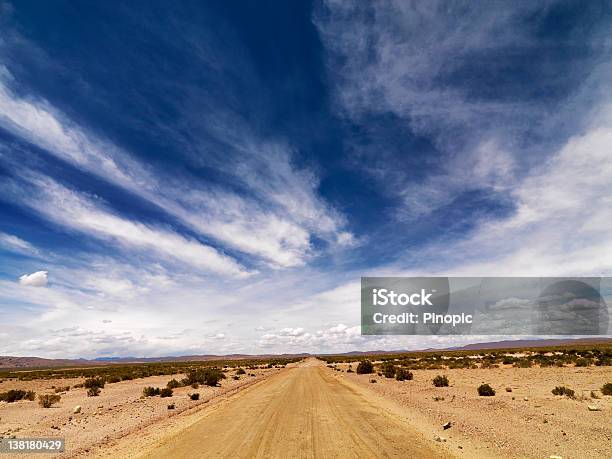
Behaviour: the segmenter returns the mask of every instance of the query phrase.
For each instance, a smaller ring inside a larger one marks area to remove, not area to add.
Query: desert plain
[[[577,353],[508,351],[455,356],[432,355],[300,358],[277,365],[260,365],[219,367],[227,377],[214,386],[181,383],[168,397],[143,395],[147,387],[165,388],[170,380],[183,381],[187,373],[152,376],[106,384],[98,396],[88,396],[83,377],[20,380],[6,377],[0,385],[0,393],[13,389],[60,395],[60,401],[45,409],[35,401],[0,402],[0,437],[58,437],[66,439],[66,451],[57,457],[186,457],[222,457],[335,458],[354,457],[595,458],[612,457],[612,396],[603,394],[605,385],[612,382],[612,367],[606,364],[606,351]],[[486,383],[495,395],[482,396],[477,389]],[[433,385],[436,376],[444,376],[448,385]],[[572,391],[560,395],[552,394],[559,386]],[[409,371],[410,377],[398,378],[398,369]],[[372,365],[368,372],[361,372],[364,360]]]

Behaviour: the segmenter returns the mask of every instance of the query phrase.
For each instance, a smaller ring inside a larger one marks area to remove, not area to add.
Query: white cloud
[[[580,129],[595,100],[607,99],[610,87],[608,24],[589,27],[589,32],[558,43],[560,49],[578,40],[591,54],[578,64],[561,62],[537,32],[538,25],[531,20],[537,13],[546,14],[551,5],[534,2],[512,2],[497,4],[495,8],[483,8],[479,2],[450,4],[443,1],[409,2],[395,1],[368,3],[329,0],[316,11],[315,21],[326,51],[329,76],[334,85],[334,97],[339,114],[362,126],[365,131],[377,134],[374,138],[384,138],[371,121],[371,115],[393,115],[396,127],[430,140],[431,150],[421,151],[421,147],[409,147],[420,157],[422,166],[432,170],[422,178],[409,167],[396,167],[397,157],[403,155],[377,140],[366,146],[356,140],[350,144],[356,166],[370,171],[384,189],[400,198],[404,204],[396,213],[400,219],[418,219],[450,204],[461,194],[475,190],[492,195],[509,192],[528,170],[554,152],[554,146]],[[554,87],[572,79],[575,86],[554,102],[526,95],[515,80],[503,75],[493,81],[489,76],[503,68],[515,68],[516,62],[510,59],[508,49],[512,55],[523,52],[526,63],[537,49],[549,57],[539,68],[537,62],[531,63],[529,88]],[[588,77],[584,76],[584,66],[591,66]]]
[[[35,254],[38,252],[37,249],[28,242],[16,236],[9,234],[0,232],[0,246],[12,251],[20,253],[26,253]]]
[[[420,255],[431,260],[430,267],[439,270],[449,271],[456,275],[505,275],[518,276],[593,275],[612,275],[612,229],[609,223],[612,219],[612,163],[610,159],[610,146],[612,142],[612,118],[600,119],[598,125],[584,133],[573,137],[543,166],[529,175],[511,192],[516,201],[516,212],[506,219],[483,222],[467,239],[445,246],[436,245]],[[440,262],[444,262],[446,268],[440,268]]]
[[[343,218],[317,195],[318,180],[308,170],[298,170],[291,164],[291,152],[288,147],[256,141],[247,134],[230,140],[235,133],[222,132],[236,158],[232,161],[223,161],[217,166],[247,187],[256,198],[247,198],[218,187],[202,186],[194,179],[187,176],[176,178],[138,162],[125,151],[79,126],[43,99],[18,97],[9,87],[10,75],[6,69],[0,77],[0,125],[14,134],[85,171],[99,176],[153,203],[201,234],[212,237],[228,246],[261,258],[276,267],[302,266],[312,254],[311,235],[315,234],[341,246],[350,240],[349,233],[341,229],[345,223]],[[18,160],[15,167],[22,168]]]
[[[47,285],[48,281],[48,271],[38,271],[36,272],[22,275],[19,279],[19,283],[24,286],[37,287],[43,287]]]
[[[177,260],[196,268],[223,275],[244,277],[250,274],[245,269],[231,258],[211,247],[168,230],[152,227],[120,217],[97,205],[90,199],[66,188],[51,179],[33,175],[29,181],[34,187],[29,194],[23,194],[22,188],[17,192],[13,191],[17,199],[54,222],[92,236],[116,242],[128,248],[153,251],[167,260]]]

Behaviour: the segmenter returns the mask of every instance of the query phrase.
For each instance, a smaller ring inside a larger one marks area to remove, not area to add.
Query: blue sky
[[[612,275],[612,98],[611,9],[608,2],[279,2],[71,2],[1,1],[0,6],[0,354],[54,357],[250,352],[315,352],[443,346],[488,338],[361,337],[359,331],[359,277],[367,275]]]

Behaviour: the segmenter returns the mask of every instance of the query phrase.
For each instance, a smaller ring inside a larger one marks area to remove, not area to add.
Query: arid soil
[[[519,368],[432,370],[414,370],[414,380],[401,382],[374,374],[362,375],[346,372],[348,364],[337,364],[338,371],[315,359],[309,359],[282,369],[256,370],[257,378],[244,375],[235,382],[230,371],[220,387],[177,388],[171,398],[140,398],[144,386],[163,387],[172,376],[154,377],[106,385],[99,397],[85,397],[85,389],[70,389],[55,408],[43,409],[34,402],[0,403],[0,435],[66,437],[67,451],[62,457],[78,456],[115,458],[130,457],[279,457],[420,457],[547,458],[558,455],[564,459],[612,457],[612,397],[601,395],[600,386],[612,380],[611,367]],[[83,381],[74,379],[24,382],[6,381],[0,385],[0,392],[15,388],[32,389],[40,393],[52,393],[51,386],[73,385]],[[554,386],[566,386],[576,391],[575,399],[552,395]],[[497,391],[494,397],[479,397],[476,387],[487,382]],[[431,380],[438,374],[448,375],[450,387],[434,387]],[[192,402],[186,395],[198,391],[202,400]],[[76,405],[82,406],[82,413],[72,414]],[[175,404],[175,410],[168,410],[168,404]],[[589,405],[600,410],[590,412]]]
[[[292,368],[289,368],[200,413],[197,420],[185,428],[159,436],[158,441],[144,443],[135,437],[119,448],[107,451],[107,457],[178,458],[209,457],[230,458],[326,458],[415,457],[420,458],[451,457],[445,445],[425,439],[403,418],[383,408],[371,393],[336,378],[318,361],[310,359]]]
[[[612,397],[602,395],[599,390],[604,383],[612,381],[611,367],[563,368],[514,368],[507,366],[496,369],[415,370],[413,381],[398,381],[375,375],[363,375],[329,370],[340,380],[345,380],[370,390],[394,403],[395,412],[404,416],[428,438],[439,435],[455,454],[465,457],[492,457],[547,458],[558,455],[564,458],[595,458],[612,457]],[[551,390],[556,386],[567,386],[576,392],[576,399],[552,395]],[[496,395],[491,397],[478,396],[477,387],[488,382],[496,391]],[[431,380],[438,374],[448,375],[450,387],[434,387]],[[588,405],[598,407],[602,411],[589,411]],[[446,430],[441,427],[449,420],[452,426]],[[599,399],[591,399],[591,390]],[[346,370],[348,365],[344,364],[337,367]]]
[[[164,376],[157,376],[120,382],[106,385],[98,397],[87,397],[85,388],[72,388],[67,392],[61,394],[61,401],[51,408],[45,409],[40,407],[37,402],[23,401],[8,403],[0,402],[0,436],[7,437],[14,436],[18,438],[31,437],[58,437],[66,439],[66,452],[62,457],[89,455],[113,441],[132,432],[138,432],[148,425],[155,424],[164,419],[175,417],[184,411],[197,411],[225,394],[229,394],[263,379],[281,370],[275,369],[247,370],[257,376],[241,375],[239,380],[233,380],[234,371],[229,371],[227,379],[223,380],[220,387],[201,386],[197,389],[182,387],[175,389],[172,397],[165,398],[155,397],[142,397],[144,386],[165,387],[168,381],[175,378],[180,380],[184,375]],[[7,380],[0,384],[0,392],[15,389],[34,390],[38,394],[55,393],[52,386],[58,387],[71,386],[83,382],[83,378],[22,381]],[[187,394],[196,392],[200,394],[200,401],[191,401]],[[81,406],[81,413],[73,413],[75,406]],[[172,411],[167,408],[170,404],[176,405]],[[54,457],[48,453],[44,457]],[[3,459],[10,455],[2,454]],[[21,454],[15,457],[24,458]]]

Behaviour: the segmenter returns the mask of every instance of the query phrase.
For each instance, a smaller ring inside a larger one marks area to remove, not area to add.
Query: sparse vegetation
[[[382,366],[382,374],[387,378],[393,378],[395,375],[396,370],[395,365],[391,362],[384,362]]]
[[[479,396],[495,396],[496,393],[494,389],[488,384],[482,384],[477,389]]]
[[[50,408],[61,400],[61,396],[56,394],[46,394],[42,395],[39,395],[39,405],[44,408]]]
[[[552,391],[553,396],[554,395],[562,396],[564,395],[570,398],[574,398],[575,394],[574,390],[564,386],[556,386]]]
[[[107,384],[155,376],[174,375],[199,369],[220,368],[226,366],[230,368],[246,367],[251,369],[258,368],[265,368],[282,367],[289,363],[301,360],[300,358],[274,358],[272,359],[230,360],[171,362],[161,362],[107,365],[96,367],[89,365],[81,367],[58,368],[33,369],[26,372],[14,369],[10,370],[0,370],[0,379],[16,379],[22,381],[27,381],[41,379],[47,380],[77,378],[100,378]],[[77,384],[72,387],[84,387]]]
[[[434,378],[432,382],[435,387],[448,387],[449,385],[449,381],[446,375],[439,375]]]
[[[210,386],[217,386],[219,381],[226,378],[222,371],[216,368],[200,368],[202,369],[193,370],[187,373],[187,377],[183,379],[183,383],[187,385],[200,384],[204,384]]]
[[[410,371],[406,369],[400,367],[396,369],[396,371],[395,376],[398,381],[412,380],[413,378],[413,373]]]
[[[612,383],[606,383],[601,387],[601,391],[603,395],[610,396],[612,396]]]
[[[172,397],[173,393],[173,390],[170,388],[166,387],[161,389],[159,394],[161,398]]]
[[[540,348],[522,348],[519,355],[517,349],[471,350],[457,350],[370,355],[361,357],[349,356],[326,356],[320,358],[330,364],[346,362],[379,361],[384,363],[389,362],[396,366],[400,366],[413,370],[427,369],[432,370],[463,368],[468,369],[485,368],[497,368],[504,365],[511,365],[517,368],[530,368],[534,366],[545,367],[585,366],[612,366],[612,345],[607,343],[593,345],[589,344],[569,346],[551,346]]]
[[[105,385],[105,380],[100,377],[94,377],[84,380],[83,386],[88,389],[86,394],[89,396],[98,396],[101,390]]]
[[[6,392],[0,393],[0,400],[8,403],[12,403],[21,400],[27,400],[31,401],[35,400],[35,392],[31,391],[19,390],[10,390]]]
[[[358,374],[371,374],[373,371],[373,363],[368,360],[364,360],[360,362],[359,363],[356,370],[357,375]]]
[[[199,393],[191,393],[193,394],[189,394],[189,398],[193,401],[195,401],[199,400]]]
[[[236,375],[239,375],[246,374],[246,371],[242,368],[238,368],[237,372],[236,370]]]
[[[87,396],[99,396],[101,390],[100,388],[96,386],[91,386],[93,387],[88,388],[87,392]]]
[[[146,397],[148,397],[160,395],[160,388],[156,388],[149,386],[148,386],[143,389],[143,395]]]
[[[180,387],[181,387],[181,383],[175,379],[171,379],[167,384],[167,388],[174,389]]]

